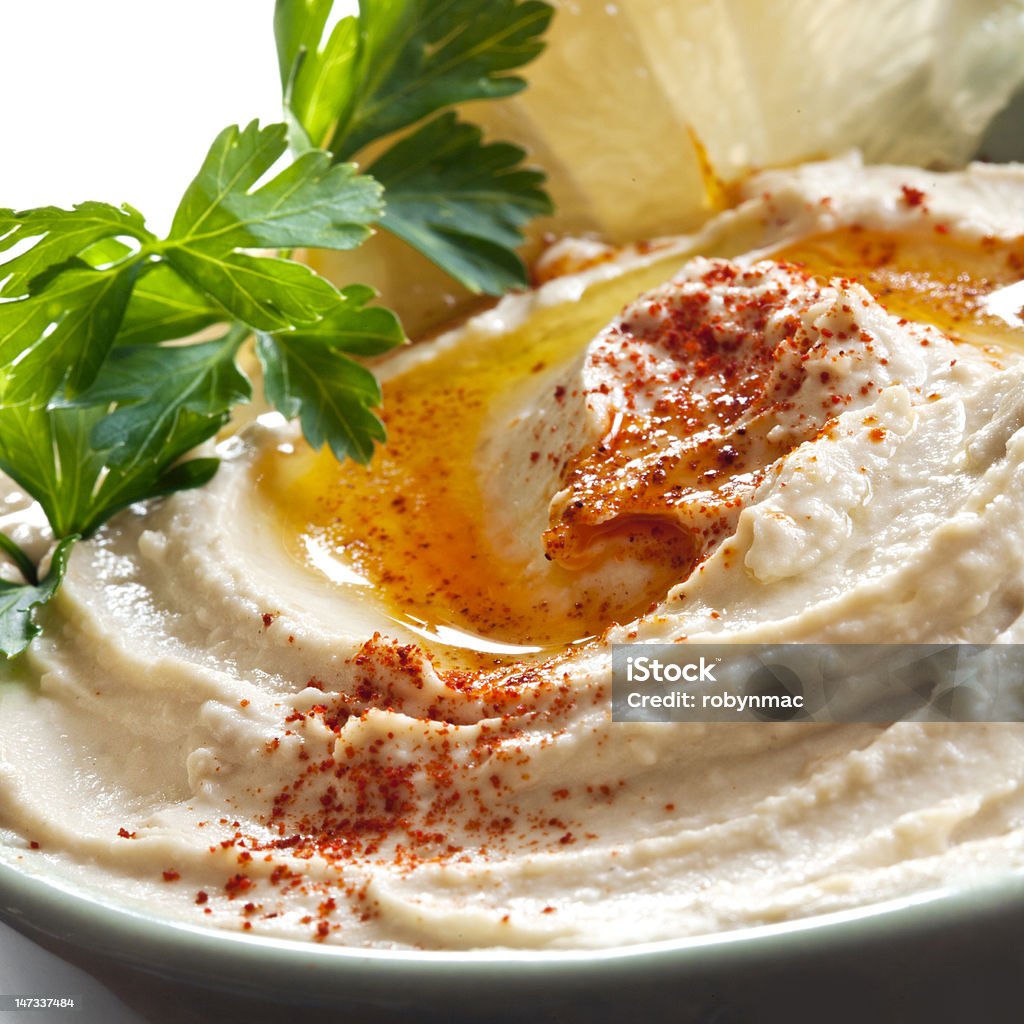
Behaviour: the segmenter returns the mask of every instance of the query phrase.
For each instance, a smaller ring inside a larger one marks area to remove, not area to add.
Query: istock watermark
[[[888,723],[904,719],[931,721],[1024,721],[1024,644],[977,645],[815,644],[691,644],[613,645],[613,720],[625,722],[867,722]]]

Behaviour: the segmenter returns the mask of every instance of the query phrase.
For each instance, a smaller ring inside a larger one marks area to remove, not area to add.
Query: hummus
[[[439,949],[608,947],[771,923],[986,880],[1024,868],[1024,726],[1013,724],[627,724],[610,720],[610,644],[679,642],[1024,642],[1024,363],[1023,359],[1024,173],[981,165],[953,175],[861,164],[852,157],[753,177],[738,204],[695,235],[622,251],[564,247],[547,257],[558,277],[382,364],[390,441],[368,470],[310,454],[290,425],[268,416],[220,446],[225,462],[211,486],[127,511],[73,553],[65,587],[45,614],[45,633],[0,684],[0,859],[127,907],[220,928],[348,945]],[[47,540],[21,496],[7,489],[4,521],[26,545]]]

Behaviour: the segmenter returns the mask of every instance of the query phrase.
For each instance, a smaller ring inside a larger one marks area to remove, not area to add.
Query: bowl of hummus
[[[282,418],[264,415],[218,446],[224,463],[212,485],[128,510],[75,551],[42,635],[0,685],[0,892],[7,917],[51,935],[66,934],[149,968],[259,991],[306,964],[311,995],[386,1005],[396,983],[434,999],[462,964],[481,993],[507,970],[530,999],[559,971],[575,996],[637,979],[694,976],[834,942],[907,937],[967,914],[1000,914],[1007,892],[1018,910],[1024,851],[1024,727],[1018,721],[616,722],[611,711],[613,648],[679,644],[1012,645],[1023,642],[1024,170],[978,163],[956,172],[865,165],[857,154],[752,175],[729,208],[693,234],[616,248],[589,242],[559,243],[537,265],[537,286],[379,364],[390,441],[368,468],[313,454]],[[4,520],[29,550],[47,539],[27,500],[5,483]]]

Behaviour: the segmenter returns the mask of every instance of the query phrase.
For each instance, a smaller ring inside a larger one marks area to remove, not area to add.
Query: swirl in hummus
[[[129,510],[74,553],[65,587],[46,615],[46,632],[0,687],[0,857],[119,903],[224,928],[357,946],[576,948],[636,943],[779,921],[992,878],[1024,867],[1024,728],[1014,724],[797,725],[629,724],[610,721],[609,645],[619,642],[1024,642],[1024,363],[1019,355],[1024,179],[1019,169],[976,166],[955,174],[862,165],[854,157],[753,177],[737,205],[697,234],[616,253],[575,249],[577,266],[431,342],[411,347],[382,365],[390,441],[368,470],[310,454],[290,426],[266,419],[221,446],[226,461],[211,487]],[[29,508],[9,489],[4,509],[19,541],[46,545]]]

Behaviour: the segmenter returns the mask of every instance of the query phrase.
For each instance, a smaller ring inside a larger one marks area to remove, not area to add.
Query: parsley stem
[[[33,586],[38,586],[38,575],[35,566],[24,550],[14,541],[4,533],[0,532],[0,546],[16,565],[27,583]]]

